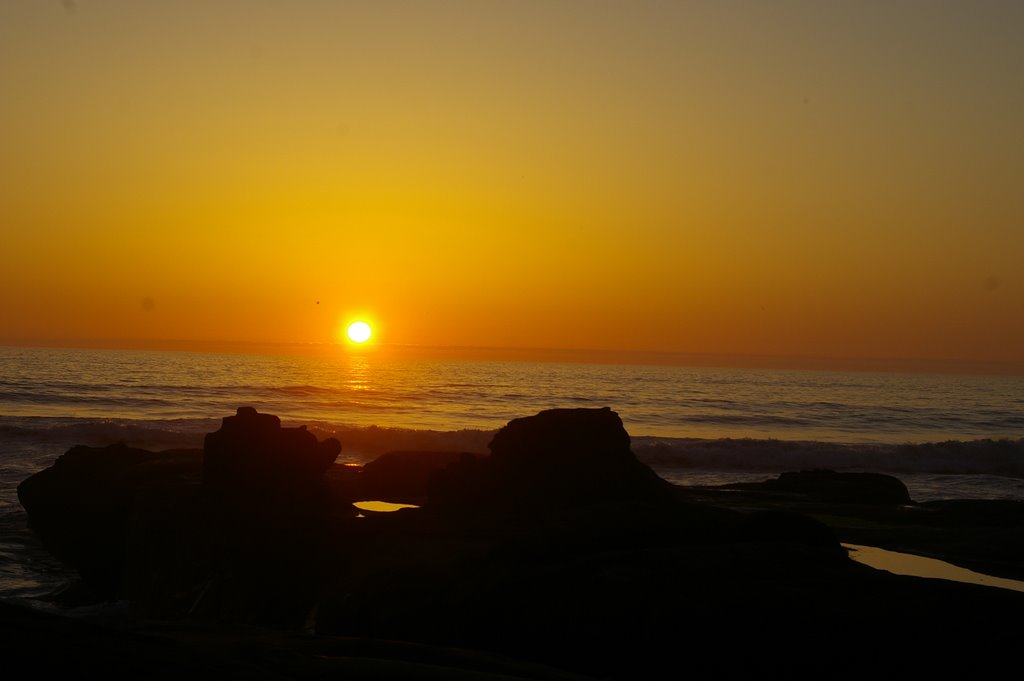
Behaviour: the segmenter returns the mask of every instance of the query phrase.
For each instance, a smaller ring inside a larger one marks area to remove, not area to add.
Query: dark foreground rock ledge
[[[321,442],[303,429],[282,429],[276,418],[243,409],[206,440],[205,451],[149,452],[122,446],[72,449],[50,468],[24,481],[18,491],[34,529],[54,554],[80,570],[84,594],[129,602],[158,666],[168,647],[196,655],[194,667],[238,671],[237,664],[262,664],[286,677],[326,674],[332,641],[371,646],[390,640],[378,656],[398,655],[402,646],[420,646],[414,666],[364,671],[372,678],[469,678],[463,664],[422,675],[433,650],[470,651],[489,660],[481,669],[500,678],[554,678],[563,672],[604,679],[749,678],[853,679],[869,674],[883,678],[986,676],[1015,661],[1024,594],[895,576],[858,565],[846,557],[836,534],[856,525],[824,523],[838,510],[861,525],[886,522],[905,507],[898,494],[866,502],[847,496],[833,502],[807,486],[813,476],[799,476],[802,488],[690,492],[668,485],[631,455],[628,435],[612,410],[553,410],[510,422],[492,441],[490,458],[444,452],[405,476],[409,453],[393,455],[361,484],[359,473],[333,463],[341,443]],[[399,494],[421,498],[421,508],[359,518],[350,502],[371,491]],[[52,626],[56,645],[83,659],[91,655]],[[248,652],[255,648],[287,651],[280,658]],[[837,474],[828,477],[833,492],[846,484]],[[255,624],[261,633],[236,633]]]

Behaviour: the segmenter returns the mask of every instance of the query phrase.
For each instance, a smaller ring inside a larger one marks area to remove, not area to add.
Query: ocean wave
[[[144,421],[127,419],[46,417],[0,417],[0,442],[18,441],[23,443],[83,445],[98,446],[121,442],[140,448],[158,450],[176,448],[201,447],[205,434],[219,428],[220,419],[174,419],[155,421]]]
[[[660,469],[756,471],[779,471],[819,468],[945,474],[982,474],[1024,478],[1024,440],[953,440],[929,443],[869,444],[746,438],[684,438],[636,436],[631,438],[633,453],[643,462]],[[205,435],[220,428],[220,418],[148,420],[49,417],[0,417],[0,444],[5,451],[45,453],[54,457],[76,444],[99,446],[120,442],[137,447],[155,450],[201,447]],[[402,450],[425,451],[438,450],[486,453],[495,429],[431,429],[333,423],[311,420],[301,422],[284,420],[286,426],[304,425],[319,438],[335,437],[342,443],[341,462],[361,464],[387,451]]]
[[[217,430],[221,424],[220,418],[149,420],[49,417],[0,417],[0,457],[6,452],[29,452],[56,457],[74,445],[103,446],[116,443],[157,451],[180,448],[201,448],[206,434]],[[293,422],[285,420],[283,426],[304,425],[320,439],[335,437],[342,443],[343,449],[339,460],[350,463],[363,463],[387,451],[402,450],[424,451],[439,450],[485,453],[495,430],[440,430],[359,425],[335,424],[315,421]]]
[[[735,470],[777,472],[806,469],[867,470],[895,473],[907,472],[943,474],[985,474],[1024,479],[1024,440],[982,440],[903,444],[845,444],[811,441],[792,441],[768,439],[735,439],[657,438],[633,437],[633,450],[637,457],[652,467],[713,470]]]
[[[334,437],[342,443],[341,459],[353,463],[363,463],[389,451],[449,451],[487,453],[489,444],[494,435],[494,430],[461,429],[452,431],[375,426],[343,426],[313,422],[307,428],[319,438]]]

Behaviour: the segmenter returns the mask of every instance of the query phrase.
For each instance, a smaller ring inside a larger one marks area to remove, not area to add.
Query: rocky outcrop
[[[477,512],[491,510],[530,511],[590,504],[632,501],[656,502],[670,495],[671,486],[635,457],[630,448],[630,439],[618,415],[609,408],[591,409],[549,409],[530,417],[514,419],[496,433],[490,445],[491,456],[480,459],[465,457],[434,476],[431,487],[431,503],[448,507],[468,507]]]
[[[320,441],[304,427],[283,428],[277,416],[259,413],[252,407],[239,407],[235,416],[224,417],[220,430],[207,434],[204,441],[203,478],[204,486],[213,493],[256,495],[294,489],[317,481],[334,462],[341,450],[341,443],[333,438]]]
[[[347,499],[336,499],[323,476],[341,451],[341,443],[333,438],[320,441],[304,427],[284,428],[276,416],[259,413],[251,407],[240,407],[234,416],[225,417],[219,430],[208,434],[204,440],[203,491],[209,520],[205,532],[210,538],[212,568],[208,581],[192,606],[192,612],[206,618],[223,618],[247,622],[299,624],[313,604],[319,583],[336,568],[338,536],[333,532],[335,519],[353,512]]]
[[[359,471],[332,464],[341,444],[317,440],[302,428],[282,428],[277,418],[243,408],[207,437],[205,451],[153,453],[126,447],[73,448],[49,469],[23,482],[18,492],[37,534],[107,598],[127,598],[143,617],[177,620],[168,630],[183,631],[187,622],[203,620],[202,649],[208,650],[209,622],[259,624],[292,632],[309,625],[321,636],[267,638],[237,649],[241,658],[288,676],[311,676],[291,647],[317,641],[315,659],[324,663],[355,658],[352,648],[324,644],[334,635],[358,649],[399,640],[421,651],[488,651],[510,658],[607,679],[748,678],[845,679],[861,674],[861,667],[836,663],[866,649],[883,661],[895,656],[904,666],[886,666],[891,678],[921,674],[974,677],[980,660],[1011,661],[1020,630],[1009,626],[1024,596],[877,572],[848,559],[837,543],[836,517],[846,512],[857,527],[879,528],[875,520],[911,514],[923,521],[955,515],[966,533],[983,520],[992,529],[1016,531],[1016,525],[994,526],[1006,513],[1019,520],[1020,508],[970,507],[899,505],[909,498],[883,476],[810,471],[751,487],[690,491],[669,485],[636,460],[620,418],[610,409],[558,409],[511,421],[493,437],[490,456],[393,451]],[[429,496],[423,508],[355,517],[348,495],[417,496],[429,476]],[[450,677],[429,656],[386,671],[388,678]],[[934,650],[966,650],[953,665]]]
[[[807,470],[782,473],[777,479],[756,483],[742,483],[731,485],[732,488],[800,496],[808,500],[829,503],[875,505],[896,505],[913,503],[905,484],[896,477],[879,473],[859,472],[838,472],[830,470]]]
[[[773,511],[757,511],[745,515],[730,535],[731,539],[741,542],[785,542],[796,543],[819,548],[837,553],[842,551],[835,533],[823,523],[808,516],[796,512],[775,510]]]
[[[102,599],[127,599],[142,615],[161,617],[192,614],[243,621],[293,622],[306,614],[316,581],[331,569],[330,524],[333,517],[355,514],[347,500],[333,498],[321,477],[341,449],[336,439],[320,442],[303,428],[281,428],[278,418],[241,407],[236,415],[224,419],[221,429],[207,436],[204,449],[152,452],[119,444],[100,448],[76,446],[57,459],[53,466],[24,480],[17,490],[34,532],[54,555],[77,570],[83,579],[78,593]]]
[[[91,589],[102,597],[117,596],[124,577],[126,556],[134,535],[153,518],[175,515],[177,509],[195,502],[199,494],[202,451],[196,450],[177,450],[160,453],[115,444],[107,447],[76,446],[57,459],[52,466],[29,477],[18,486],[19,501],[28,513],[33,531],[47,549],[62,561],[78,570]]]
[[[441,451],[390,451],[363,465],[352,491],[359,499],[370,500],[401,501],[405,500],[419,501],[427,497],[430,480],[433,475],[464,458],[477,459],[478,455],[468,453]]]

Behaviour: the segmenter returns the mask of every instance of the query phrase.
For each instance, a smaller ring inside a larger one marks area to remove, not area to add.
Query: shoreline
[[[807,467],[874,470],[896,474],[988,474],[1024,480],[1024,437],[934,438],[910,441],[900,439],[864,441],[744,436],[703,437],[682,426],[678,435],[631,435],[632,450],[648,465],[679,469],[776,472]],[[120,442],[145,448],[158,449],[200,447],[205,433],[217,426],[221,417],[203,416],[163,418],[0,414],[0,441],[22,457],[54,457],[75,444],[105,445]],[[337,423],[283,416],[282,422],[290,427],[305,426],[319,437],[336,437],[345,441],[343,456],[354,463],[365,461],[392,449],[455,449],[483,453],[498,427],[486,428],[414,427],[371,423]],[[7,459],[15,454],[4,452]]]
[[[27,650],[55,637],[93,642],[70,653],[82,663],[126,644],[146,648],[129,665],[160,665],[174,647],[182,652],[176,670],[221,667],[236,673],[319,673],[339,662],[327,650],[372,648],[389,639],[378,664],[406,679],[409,645],[418,650],[413,666],[428,678],[495,674],[521,678],[675,678],[680,640],[702,652],[684,663],[691,678],[849,678],[833,664],[850,650],[884,641],[882,653],[915,670],[924,651],[959,644],[971,652],[930,670],[975,669],[979,652],[994,670],[1004,665],[1019,631],[1001,625],[1024,606],[1024,593],[881,572],[850,559],[845,543],[934,555],[993,574],[1024,571],[1024,502],[961,500],[915,503],[901,480],[884,474],[820,470],[786,473],[773,480],[702,487],[672,486],[636,457],[619,415],[607,409],[556,409],[512,420],[492,436],[487,457],[456,451],[391,451],[356,468],[336,462],[342,444],[245,407],[205,437],[203,449],[152,451],[120,445],[74,448],[17,488],[35,534],[52,553],[78,569],[78,586],[63,593],[64,604],[124,603],[110,630],[0,608],[2,627],[18,629]],[[396,512],[361,512],[360,499],[408,504]],[[450,658],[452,650],[472,651],[473,665]],[[842,622],[843,635],[830,635],[822,623]],[[343,664],[369,669],[357,653]],[[266,645],[269,653],[252,654],[252,645]],[[803,642],[796,656],[791,645],[794,636]]]

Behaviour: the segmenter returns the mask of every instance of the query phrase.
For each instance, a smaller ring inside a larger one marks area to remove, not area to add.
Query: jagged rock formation
[[[251,407],[239,407],[235,416],[224,417],[220,430],[208,434],[204,439],[203,484],[212,493],[234,495],[242,494],[259,495],[291,490],[315,483],[334,462],[341,451],[341,443],[336,439],[330,438],[321,442],[303,427],[283,428],[277,416],[259,413]]]
[[[785,476],[776,484],[696,492],[671,486],[635,459],[619,416],[609,409],[559,409],[512,421],[493,437],[490,456],[391,453],[355,475],[335,462],[340,443],[320,441],[302,428],[282,428],[277,418],[244,408],[207,437],[203,451],[153,453],[121,446],[71,449],[50,468],[25,480],[18,490],[33,527],[54,553],[74,566],[99,597],[129,599],[140,616],[175,620],[258,624],[290,632],[309,627],[360,648],[365,640],[397,642],[420,650],[477,651],[523,661],[515,669],[557,668],[604,679],[749,678],[852,679],[863,675],[864,665],[841,663],[869,650],[888,677],[990,675],[1015,656],[1021,595],[875,572],[848,559],[824,518],[849,517],[849,526],[878,533],[905,517],[956,521],[966,533],[1004,517],[1020,518],[1020,507],[904,504],[905,490],[879,478],[817,472]],[[351,496],[381,491],[422,494],[427,477],[429,496],[423,508],[355,517]],[[272,639],[282,652],[270,664],[304,678],[297,636]],[[416,665],[392,669],[396,678],[438,678],[445,675],[416,657]],[[331,660],[334,648],[317,648],[316,660]],[[251,646],[266,651],[266,639]]]
[[[321,477],[341,449],[336,439],[320,442],[303,428],[281,428],[278,418],[241,407],[235,416],[225,418],[221,429],[207,436],[204,449],[151,452],[118,444],[105,447],[73,447],[50,467],[23,481],[17,491],[35,532],[54,555],[79,570],[84,594],[103,599],[128,599],[146,616],[203,615],[245,621],[293,621],[302,617],[310,605],[314,583],[328,569],[329,526],[333,514],[353,515],[347,500],[334,500]]]
[[[57,459],[52,466],[27,478],[18,487],[19,501],[28,513],[33,531],[49,551],[62,561],[78,570],[89,587],[103,598],[114,598],[119,594],[126,572],[126,562],[132,553],[130,547],[143,529],[162,516],[177,514],[178,509],[194,505],[198,498],[202,451],[180,450],[158,453],[116,444],[106,447],[75,446]],[[153,542],[165,540],[162,532]],[[163,523],[169,532],[171,523]]]

